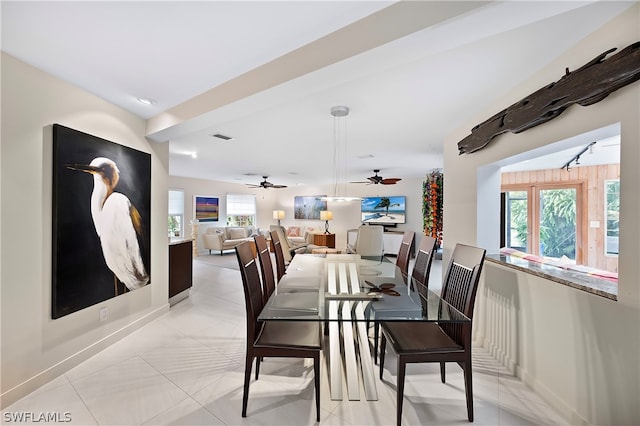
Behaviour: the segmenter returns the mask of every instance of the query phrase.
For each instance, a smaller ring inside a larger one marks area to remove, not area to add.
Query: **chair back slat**
[[[403,238],[397,255],[396,264],[400,269],[403,275],[403,277],[407,277],[408,273],[409,260],[414,248],[415,235],[415,231],[404,231]]]
[[[247,342],[254,342],[259,332],[261,325],[257,319],[264,306],[263,295],[258,269],[251,245],[251,241],[246,241],[235,247],[237,257],[240,269],[245,297],[247,332]]]
[[[266,238],[262,234],[254,237],[256,247],[258,254],[258,258],[260,262],[260,270],[262,278],[263,288],[263,300],[265,304],[268,299],[275,290],[275,281],[273,267],[271,260],[271,256],[267,245]]]
[[[476,293],[485,256],[486,250],[461,244],[456,244],[444,281],[441,297],[447,302],[470,319],[473,317]],[[463,347],[470,344],[470,337],[471,323],[441,323],[441,328],[448,334],[450,338]]]
[[[274,251],[276,262],[277,281],[279,282],[282,277],[285,273],[286,268],[284,254],[282,245],[279,236],[277,232],[271,231],[270,233],[274,248]]]

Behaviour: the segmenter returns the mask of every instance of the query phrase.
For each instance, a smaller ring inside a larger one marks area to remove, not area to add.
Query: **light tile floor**
[[[244,346],[244,301],[239,271],[211,264],[210,255],[194,259],[194,285],[189,298],[178,303],[166,314],[3,410],[2,423],[16,413],[69,413],[69,424],[90,425],[316,425],[312,365],[310,360],[284,359],[266,359],[261,366],[260,380],[251,382],[247,418],[241,417]],[[474,353],[474,404],[476,425],[559,425],[568,423],[516,378],[509,374],[479,348]],[[403,425],[468,425],[461,368],[451,363],[447,366],[447,384],[440,383],[439,366],[423,364],[408,366],[403,413]],[[322,368],[321,391],[321,425],[395,425],[395,395],[396,371],[395,356],[388,354],[383,381],[377,380],[379,401],[331,401],[326,368]],[[440,264],[436,260],[432,274],[432,289],[440,276]],[[41,421],[32,424],[48,424]]]

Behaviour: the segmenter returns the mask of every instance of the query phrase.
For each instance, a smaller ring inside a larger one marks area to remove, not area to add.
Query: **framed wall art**
[[[195,219],[201,222],[215,222],[219,220],[219,198],[217,197],[197,195],[194,198],[194,215]]]
[[[294,219],[301,219],[320,220],[320,211],[327,210],[327,201],[321,199],[321,197],[325,197],[325,195],[318,195],[314,196],[294,196]]]
[[[53,127],[52,254],[52,318],[56,319],[108,299],[145,286],[150,283],[151,185],[151,155],[147,153],[66,127],[54,123]]]

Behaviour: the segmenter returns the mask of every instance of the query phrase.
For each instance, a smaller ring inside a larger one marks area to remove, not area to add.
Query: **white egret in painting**
[[[143,263],[138,237],[141,232],[141,217],[138,211],[126,195],[113,191],[119,180],[119,170],[115,162],[107,158],[99,157],[92,160],[89,165],[77,164],[70,164],[66,166],[70,169],[85,172],[93,175],[94,185],[91,197],[91,213],[96,232],[99,237],[105,262],[116,278],[124,284],[130,291],[146,285],[149,281],[149,276]]]

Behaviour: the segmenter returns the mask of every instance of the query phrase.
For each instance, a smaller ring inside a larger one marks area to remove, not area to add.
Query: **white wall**
[[[281,189],[251,189],[244,185],[171,176],[168,183],[171,189],[181,189],[185,191],[185,223],[189,223],[193,216],[193,195],[208,195],[220,197],[220,222],[200,226],[199,235],[209,226],[222,226],[226,225],[225,197],[226,193],[248,193],[257,195],[257,227],[268,230],[269,226],[276,223],[272,216],[273,209],[285,210],[285,219],[281,221],[283,226],[291,226],[312,227],[324,229],[324,221],[293,219],[294,196],[333,195],[333,185],[317,186],[292,187]],[[423,231],[422,214],[422,179],[404,179],[395,185],[377,185],[349,184],[347,191],[349,196],[406,196],[407,212],[407,224],[396,226],[398,231],[412,230],[416,231],[416,243],[419,243]],[[329,222],[329,231],[336,234],[336,248],[345,248],[347,241],[347,230],[360,226],[360,202],[356,201],[339,203],[328,201],[328,209],[334,212],[334,220]],[[206,251],[202,247],[202,240],[198,238],[199,252],[205,255]],[[188,229],[185,234],[188,236],[192,230]],[[430,171],[425,169],[425,176]]]
[[[1,387],[3,407],[32,391],[168,309],[167,197],[168,146],[146,142],[144,121],[78,88],[42,72],[2,52],[1,75],[2,88],[1,165],[1,297]],[[152,154],[152,210],[151,284],[141,289],[106,301],[55,320],[51,320],[51,235],[52,165],[51,126],[56,123]],[[99,324],[99,310],[108,307],[108,321]]]
[[[208,227],[221,227],[226,226],[226,194],[256,194],[257,218],[256,226],[268,230],[270,224],[275,223],[272,217],[272,213],[275,208],[275,197],[280,190],[259,190],[247,187],[246,185],[223,182],[173,176],[169,176],[168,183],[170,189],[184,190],[184,207],[185,237],[191,237],[191,230],[190,221],[194,219],[194,196],[199,195],[219,197],[219,222],[204,222],[199,224],[197,242],[200,253],[204,254],[208,252],[203,247],[201,236]]]
[[[497,253],[499,219],[496,213],[500,181],[488,165],[520,153],[619,122],[621,126],[621,224],[618,301],[613,301],[564,286],[557,283],[487,262],[477,302],[474,329],[476,340],[504,358],[505,364],[512,367],[525,381],[576,423],[597,424],[640,424],[640,361],[640,212],[639,188],[640,184],[640,83],[636,82],[617,91],[601,102],[585,107],[575,105],[553,120],[517,135],[509,133],[500,136],[484,149],[472,154],[458,155],[457,143],[470,133],[471,128],[494,114],[562,76],[566,67],[574,70],[611,47],[623,48],[640,39],[639,10],[638,5],[595,32],[541,71],[447,137],[444,155],[445,197],[444,211],[445,261],[457,241],[487,247],[489,253]]]

